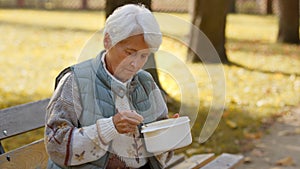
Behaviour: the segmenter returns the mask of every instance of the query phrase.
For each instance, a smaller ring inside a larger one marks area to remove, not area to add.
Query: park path
[[[272,124],[269,129],[269,133],[254,142],[255,148],[250,151],[245,153],[245,162],[236,169],[300,169],[300,105],[291,109],[290,113],[279,118]]]

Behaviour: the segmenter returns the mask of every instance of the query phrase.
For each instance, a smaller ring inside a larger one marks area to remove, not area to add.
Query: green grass
[[[221,66],[217,65],[185,64],[186,47],[177,41],[165,37],[160,51],[167,51],[181,61],[181,63],[171,59],[161,53],[156,56],[158,67],[165,67],[167,71],[176,73],[176,81],[166,72],[160,71],[160,78],[163,86],[168,93],[175,101],[169,104],[171,112],[178,111],[180,100],[186,100],[187,105],[196,94],[192,91],[184,91],[188,97],[183,99],[179,84],[195,83],[199,90],[200,106],[196,122],[192,130],[194,141],[191,146],[179,150],[176,152],[184,152],[189,155],[196,153],[207,152],[219,153],[224,152],[240,152],[251,147],[246,140],[260,137],[265,128],[266,122],[275,115],[288,111],[287,107],[296,105],[300,103],[300,55],[300,48],[296,45],[284,45],[275,43],[277,30],[277,21],[275,16],[233,15],[229,15],[226,32],[227,40],[226,46],[229,60],[245,67],[233,66],[223,66],[226,83],[226,90],[225,111],[218,127],[210,139],[203,144],[196,142],[210,107],[213,93],[210,78],[206,70],[207,66]],[[95,43],[90,39],[96,31],[102,28],[104,21],[104,16],[102,12],[90,11],[49,11],[0,9],[0,30],[1,34],[0,49],[0,61],[1,65],[0,78],[0,107],[2,108],[50,97],[53,91],[54,79],[58,72],[65,67],[75,63],[83,57],[93,57],[100,47],[100,43]],[[187,21],[190,17],[186,14],[172,14],[173,21],[169,21],[167,15],[156,14],[161,25],[163,31],[177,38],[186,38],[189,28],[182,24],[178,26],[175,21]],[[24,135],[8,139],[3,142],[6,150],[10,150],[32,141],[43,137],[42,129]],[[195,79],[188,78],[182,73],[182,69],[178,69],[181,65],[188,68]],[[84,48],[85,44],[92,44],[92,48]],[[99,36],[94,36],[94,40],[100,40]]]
[[[280,72],[290,74],[295,74],[300,75],[300,64],[299,55],[300,45],[293,45],[281,44],[275,43],[278,31],[278,21],[277,17],[273,16],[240,15],[229,15],[227,29],[226,33],[228,42],[226,46],[229,50],[227,52],[231,61],[238,63],[248,68],[271,72]],[[252,62],[255,60],[255,63]]]

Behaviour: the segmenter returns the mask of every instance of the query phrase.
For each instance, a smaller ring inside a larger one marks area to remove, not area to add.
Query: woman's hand
[[[120,111],[122,112],[117,111],[118,113],[113,116],[113,122],[117,131],[121,134],[128,133],[130,133],[136,131],[137,125],[139,125],[144,120],[142,116],[136,113],[136,111],[132,110],[128,110],[126,111]]]
[[[176,118],[180,117],[179,113],[177,113],[173,115],[172,118]]]

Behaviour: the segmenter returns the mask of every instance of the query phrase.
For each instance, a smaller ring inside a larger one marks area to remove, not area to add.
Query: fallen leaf
[[[281,159],[276,162],[276,165],[283,166],[291,166],[295,165],[295,163],[292,157],[288,156],[286,157]]]
[[[230,111],[224,111],[223,115],[221,115],[225,118],[226,118],[230,115]]]
[[[269,157],[265,157],[264,160],[265,162],[269,163],[270,162],[270,158]]]
[[[295,134],[300,134],[300,128],[297,128],[294,130]]]
[[[285,130],[278,132],[278,136],[288,136],[300,134],[300,129],[298,128],[297,128],[293,130]]]
[[[294,135],[294,132],[290,130],[283,130],[285,131],[280,131],[276,134],[279,136],[285,136]]]
[[[245,138],[250,139],[258,139],[262,137],[262,132],[250,133],[246,131],[243,132],[245,133],[243,133],[245,137]]]
[[[249,157],[245,157],[244,159],[244,163],[247,164],[252,163],[252,159]]]
[[[227,120],[225,121],[228,126],[233,129],[236,129],[237,128],[237,124],[233,121],[229,120]]]
[[[193,149],[195,148],[186,150],[187,155],[192,156],[190,155],[199,154],[201,150],[199,149]]]
[[[266,148],[266,145],[263,143],[257,143],[256,146],[258,148]]]
[[[251,153],[252,155],[258,157],[262,157],[264,154],[263,150],[257,149],[253,149]]]

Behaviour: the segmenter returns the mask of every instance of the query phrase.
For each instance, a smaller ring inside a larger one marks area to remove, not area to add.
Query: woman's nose
[[[132,67],[136,67],[136,63],[133,59],[133,62],[132,60],[130,64]]]
[[[139,63],[139,62],[138,58],[136,58],[132,59],[132,61],[130,63],[131,66],[133,67],[137,67]]]

